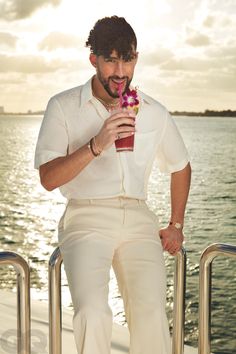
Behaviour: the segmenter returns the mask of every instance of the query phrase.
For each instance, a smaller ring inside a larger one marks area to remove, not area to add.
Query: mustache
[[[127,76],[122,77],[116,76],[110,76],[109,79],[112,80],[126,80],[127,82],[128,78]]]

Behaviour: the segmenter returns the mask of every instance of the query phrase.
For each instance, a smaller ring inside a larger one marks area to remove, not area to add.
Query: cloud
[[[49,5],[56,6],[60,4],[61,0],[0,0],[0,19],[4,19],[9,21],[27,18],[28,17],[34,12],[41,7]]]
[[[49,60],[42,56],[30,55],[10,55],[0,54],[0,72],[5,73],[11,73],[34,74],[44,74],[51,73],[55,72],[59,70],[62,72],[70,73],[83,71],[88,69],[88,64],[81,60],[77,59],[65,60],[60,59],[62,58],[57,58]]]
[[[219,12],[214,12],[214,14],[208,15],[203,21],[203,26],[207,28],[217,28],[228,27],[232,25],[234,26],[234,19],[232,15],[225,14],[221,12],[217,11]]]
[[[235,92],[236,88],[236,81],[234,80],[234,76],[227,73],[221,72],[223,73],[217,73],[213,71],[209,73],[203,72],[198,74],[198,76],[194,76],[185,74],[180,76],[176,86],[173,85],[174,90],[178,84],[178,88],[179,86],[183,92],[187,92],[193,94],[193,95],[199,93],[203,97],[206,92],[208,92],[208,97],[212,96],[216,92],[220,93],[225,94],[226,92],[231,93]]]
[[[171,51],[171,50],[164,48],[157,48],[157,50],[155,51],[147,52],[140,54],[140,64],[142,64],[146,66],[153,66],[161,64],[168,61],[172,58],[173,58],[173,54]]]
[[[210,38],[207,35],[199,33],[194,33],[196,34],[191,35],[186,39],[186,43],[192,46],[197,47],[203,46],[207,46],[211,44]]]
[[[7,32],[0,32],[0,44],[8,47],[15,48],[17,40],[18,40],[18,37]]]
[[[205,1],[208,5],[208,7],[212,10],[218,10],[222,12],[226,12],[233,13],[235,12],[236,8],[235,0],[225,0],[224,2],[220,2],[217,0],[205,0]]]
[[[48,34],[39,44],[39,49],[42,50],[52,51],[59,48],[76,48],[81,47],[82,42],[79,37],[76,36],[71,34],[67,34],[58,32],[53,32]]]
[[[230,42],[224,45],[212,48],[209,48],[206,52],[206,53],[208,56],[209,57],[220,58],[224,58],[226,64],[226,60],[232,58],[235,64],[236,62],[236,42],[234,41],[230,41]]]
[[[208,16],[204,19],[203,24],[205,27],[209,27],[209,28],[213,27],[216,21],[216,18],[214,16],[210,15]]]
[[[26,83],[26,79],[22,77],[22,74],[16,73],[2,73],[1,75],[0,86],[3,86],[5,91],[6,91],[6,87],[9,87],[10,85],[10,88],[15,85],[24,84]]]
[[[212,62],[206,59],[200,59],[192,57],[185,57],[187,58],[182,58],[178,59],[174,58],[165,63],[161,65],[161,69],[171,71],[181,71],[196,72],[200,71],[200,72],[204,71],[208,71],[211,67],[212,66]],[[214,67],[220,66],[219,62],[217,66],[217,62],[218,61],[214,62]]]
[[[8,55],[0,54],[0,72],[9,72],[32,73],[44,73],[53,72],[58,70],[62,68],[66,64],[58,59],[50,61],[47,61],[42,57],[26,55],[16,56],[17,55],[12,56]]]
[[[213,74],[209,81],[209,89],[214,90],[218,90],[228,92],[234,92],[235,94],[236,88],[236,81],[234,76],[225,74],[222,74],[214,77]]]
[[[218,76],[220,72],[227,73],[232,73],[232,70],[236,70],[236,63],[235,56],[229,51],[227,57],[223,56],[223,50],[221,53],[222,55],[216,55],[216,52],[212,53],[212,56],[205,57],[201,58],[192,57],[174,58],[165,63],[163,63],[160,67],[162,70],[183,72],[187,72],[195,77],[199,75],[200,72],[205,73],[210,75],[214,72],[214,75]],[[235,47],[231,49],[235,51]],[[198,74],[195,73],[198,72]]]

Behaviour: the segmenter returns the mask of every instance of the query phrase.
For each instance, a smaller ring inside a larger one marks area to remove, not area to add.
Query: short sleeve
[[[68,137],[66,123],[64,116],[59,103],[55,97],[50,99],[50,100],[47,106],[46,110],[39,133],[35,154],[35,158],[34,165],[37,170],[41,165],[54,159],[63,156],[67,156],[68,142]]]
[[[189,161],[189,158],[187,150],[179,131],[173,119],[168,112],[167,112],[165,125],[157,153],[157,160],[158,166],[161,172],[173,173],[182,170],[186,166]]]

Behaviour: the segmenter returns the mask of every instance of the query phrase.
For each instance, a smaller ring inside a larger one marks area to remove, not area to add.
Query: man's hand
[[[180,223],[182,226],[184,223],[184,218],[185,208],[188,196],[190,184],[191,174],[191,167],[189,162],[185,167],[185,168],[179,171],[171,173],[171,213],[170,220],[173,222],[169,226],[159,231],[160,238],[162,243],[163,249],[167,251],[172,255],[176,255],[181,248],[184,239],[183,230],[176,228],[175,223]]]
[[[170,225],[166,228],[164,228],[159,231],[159,235],[161,239],[162,245],[164,250],[169,252],[171,255],[175,256],[178,252],[181,249],[184,238],[183,232],[181,229],[177,229],[174,225]]]
[[[101,150],[105,150],[109,148],[113,144],[115,140],[133,135],[135,132],[135,113],[127,110],[122,109],[119,111],[111,112],[111,116],[107,119],[105,121],[100,131],[96,136],[96,142]]]

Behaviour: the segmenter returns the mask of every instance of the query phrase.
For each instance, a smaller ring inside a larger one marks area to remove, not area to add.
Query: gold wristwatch
[[[169,225],[173,225],[176,229],[181,230],[183,229],[183,225],[181,223],[175,222],[170,221],[169,224]]]

